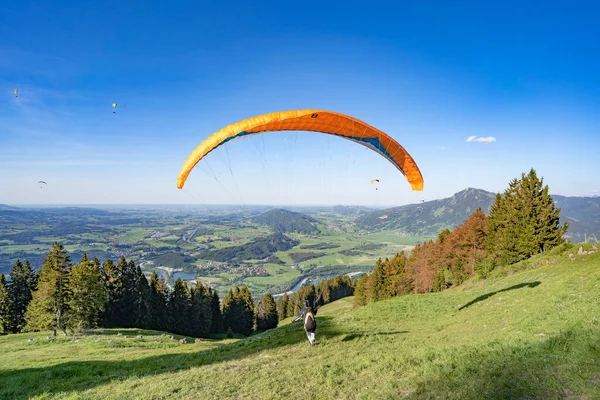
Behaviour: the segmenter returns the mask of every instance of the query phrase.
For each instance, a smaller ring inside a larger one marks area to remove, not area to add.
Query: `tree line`
[[[354,294],[356,303],[360,305],[404,294],[441,291],[460,284],[465,280],[476,275],[485,279],[490,272],[497,268],[513,264],[550,249],[565,242],[564,235],[568,229],[567,221],[561,226],[559,221],[560,209],[556,207],[547,187],[533,168],[527,174],[523,173],[520,179],[512,179],[503,194],[497,194],[487,217],[481,209],[475,210],[464,223],[458,226],[453,230],[445,229],[438,234],[437,238],[416,246],[408,256],[403,251],[390,259],[378,260],[375,268],[370,274],[364,275],[356,282]]]
[[[85,253],[79,263],[73,265],[67,252],[57,241],[46,256],[39,271],[35,271],[27,260],[23,264],[19,259],[15,262],[7,280],[4,275],[0,275],[0,334],[50,330],[55,334],[59,331],[66,335],[67,331],[78,332],[97,327],[114,328],[135,328],[159,330],[196,337],[204,337],[220,333],[249,335],[254,331],[262,331],[276,327],[281,319],[298,312],[294,305],[310,297],[311,303],[316,297],[316,290],[313,284],[289,296],[285,295],[276,303],[271,294],[266,294],[255,304],[249,289],[245,286],[230,289],[221,302],[217,291],[199,282],[191,287],[179,277],[171,288],[164,278],[153,271],[149,281],[135,262],[121,257],[116,264],[110,258],[101,264],[97,258],[90,260]],[[322,281],[319,286],[321,305],[353,293],[353,282],[345,276]],[[280,311],[282,300],[286,305],[284,311]]]
[[[354,294],[354,282],[349,276],[343,275],[320,281],[316,287],[312,284],[302,288],[291,294],[286,293],[277,300],[276,307],[277,315],[280,320],[297,315],[300,307],[307,299],[311,305],[316,301],[320,306]]]

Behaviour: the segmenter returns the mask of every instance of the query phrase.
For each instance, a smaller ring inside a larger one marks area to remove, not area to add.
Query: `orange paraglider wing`
[[[181,170],[177,180],[177,188],[182,189],[189,174],[200,160],[217,147],[232,140],[269,131],[307,131],[331,134],[360,144],[380,154],[395,166],[399,171],[403,173],[413,189],[418,191],[423,190],[424,182],[421,172],[410,154],[395,140],[385,133],[356,118],[340,113],[322,110],[293,110],[266,114],[246,119],[227,126],[216,132],[203,141],[188,157]]]

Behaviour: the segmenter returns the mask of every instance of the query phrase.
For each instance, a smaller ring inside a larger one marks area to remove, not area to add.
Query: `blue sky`
[[[449,196],[469,186],[503,192],[510,180],[534,167],[554,193],[572,196],[600,195],[597,155],[600,151],[600,28],[595,18],[599,10],[595,2],[431,2],[283,2],[279,1],[63,2],[18,1],[4,4],[0,16],[0,204],[143,204],[186,203],[399,205]],[[302,132],[269,133],[234,141],[218,149],[198,164],[181,191],[174,184],[184,160],[201,141],[223,126],[261,113],[306,108],[333,110],[352,115],[390,134],[413,155],[425,178],[425,191],[415,193],[396,168],[377,154],[351,142],[321,134]],[[42,189],[36,184],[40,179],[49,183]],[[369,182],[380,178],[378,190]],[[114,115],[110,104],[119,104]]]

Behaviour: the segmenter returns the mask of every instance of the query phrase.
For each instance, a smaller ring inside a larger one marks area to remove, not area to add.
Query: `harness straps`
[[[308,311],[305,315],[304,320],[304,325],[306,325],[308,321],[309,317],[312,317],[313,321],[315,319],[313,314],[312,311]]]

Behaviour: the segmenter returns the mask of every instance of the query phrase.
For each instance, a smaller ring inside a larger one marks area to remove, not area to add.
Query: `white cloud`
[[[492,143],[496,141],[496,138],[491,136],[487,137],[478,137],[474,135],[473,136],[469,136],[466,140],[466,142],[474,142],[487,144]]]

